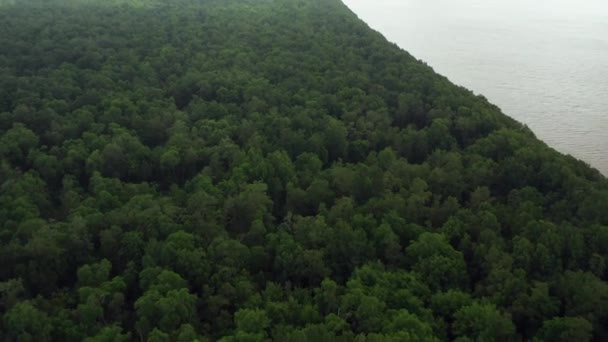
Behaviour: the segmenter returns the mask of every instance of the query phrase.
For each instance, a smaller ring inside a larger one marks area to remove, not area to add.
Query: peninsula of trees
[[[366,26],[338,0],[6,0],[0,1],[0,341],[238,341],[484,341],[608,341],[608,180],[585,163],[556,152],[485,99],[455,85]]]

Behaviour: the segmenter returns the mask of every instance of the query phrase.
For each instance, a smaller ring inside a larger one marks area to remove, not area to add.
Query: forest
[[[608,179],[583,162],[555,151],[481,96],[456,85],[367,26],[339,0],[0,0],[0,341],[164,342],[333,341],[373,342],[388,341],[608,341]]]

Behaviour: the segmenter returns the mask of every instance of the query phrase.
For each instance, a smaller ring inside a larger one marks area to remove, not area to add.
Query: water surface
[[[453,81],[487,97],[491,102],[501,107],[506,114],[528,125],[538,137],[556,149],[586,161],[608,176],[608,1],[599,0],[343,0],[348,6],[373,28]]]

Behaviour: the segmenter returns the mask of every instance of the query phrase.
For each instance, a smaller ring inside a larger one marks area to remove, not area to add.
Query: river
[[[608,176],[608,1],[602,0],[343,0],[363,20],[386,37],[454,82],[484,96],[497,105],[508,115],[528,125],[538,137],[557,150],[583,160]]]

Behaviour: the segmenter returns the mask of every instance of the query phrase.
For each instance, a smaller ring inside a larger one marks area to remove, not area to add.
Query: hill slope
[[[604,340],[608,338],[608,181],[584,163],[557,153],[484,99],[454,84],[368,28],[338,0],[290,0],[118,1],[4,1],[0,13],[0,340],[119,341],[123,340],[324,341],[417,341],[450,340],[508,341],[535,338],[556,341]]]

